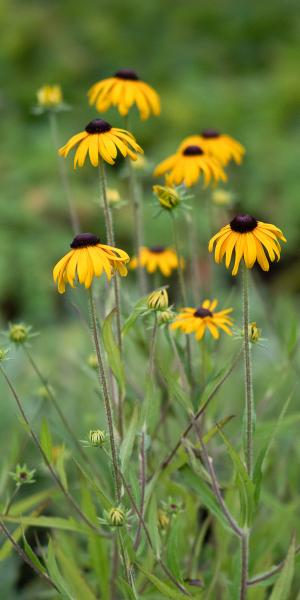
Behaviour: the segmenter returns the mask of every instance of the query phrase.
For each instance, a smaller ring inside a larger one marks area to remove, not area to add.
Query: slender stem
[[[247,584],[248,570],[249,548],[248,546],[249,542],[249,536],[248,532],[244,532],[243,536],[241,538],[241,577],[240,596],[240,600],[247,600]]]
[[[140,250],[143,244],[143,219],[142,215],[141,192],[140,186],[138,184],[137,175],[129,156],[127,160],[129,175],[130,194],[131,196],[134,224],[134,247],[136,256],[138,261],[137,268],[140,294],[144,296],[147,292],[147,289],[145,273],[138,259]]]
[[[115,483],[116,500],[119,505],[121,498],[121,489],[116,447],[114,430],[112,410],[110,397],[106,378],[99,338],[95,306],[93,297],[92,288],[89,288],[88,292],[91,322],[91,326],[98,365],[98,369],[99,381],[103,391],[103,395],[106,415],[109,433],[112,460]]]
[[[211,479],[212,488],[215,495],[217,499],[221,509],[225,517],[231,528],[236,535],[241,538],[243,537],[243,531],[238,525],[228,509],[222,496],[217,479],[213,464],[213,459],[209,455],[206,447],[203,440],[200,428],[195,420],[194,423],[194,427],[201,446],[201,452],[203,456],[204,463],[209,474]]]
[[[248,279],[248,271],[246,266],[243,262],[243,323],[244,345],[244,366],[245,388],[245,399],[246,405],[245,409],[246,417],[246,443],[245,445],[246,461],[247,470],[250,478],[252,477],[253,459],[253,426],[254,428],[253,417],[254,410],[253,403],[253,394],[252,371],[249,335],[249,302]]]
[[[197,258],[199,254],[197,246],[197,234],[194,221],[189,213],[187,213],[186,218],[188,226],[188,237],[189,251],[191,263],[191,273],[192,277],[191,282],[191,287],[193,295],[195,302],[199,296],[199,290],[198,286],[199,280],[199,274],[198,267]]]
[[[33,358],[26,345],[23,345],[23,349],[34,371],[40,380],[42,384],[45,388],[50,399],[66,430],[69,434],[79,452],[84,460],[88,462],[88,459],[69,424],[56,400],[54,395],[48,382],[41,372],[37,364]]]
[[[146,462],[145,439],[145,430],[143,429],[141,433],[140,459],[140,487],[141,491],[140,510],[142,517],[144,516],[145,495],[146,481]],[[136,551],[140,543],[142,523],[140,519],[139,522],[134,544],[134,548]]]
[[[197,421],[204,412],[212,399],[217,393],[223,384],[230,375],[234,369],[240,358],[241,354],[241,349],[236,355],[233,360],[233,361],[223,376],[213,389],[204,403],[199,409],[183,432],[178,441],[172,450],[168,455],[162,462],[158,470],[163,470],[168,466],[175,455],[177,451],[182,444],[183,439],[186,437],[193,427],[195,421]]]
[[[178,233],[177,230],[176,217],[171,213],[173,236],[174,244],[177,257],[178,267],[177,267],[179,286],[180,290],[181,300],[184,306],[188,305],[187,304],[187,297],[185,284],[183,272],[183,268],[182,261],[179,249]]]
[[[148,376],[150,381],[151,381],[154,371],[154,365],[155,351],[157,332],[158,325],[156,312],[154,312],[154,324],[153,326],[151,339],[150,346],[149,357]]]
[[[99,170],[99,179],[100,193],[102,201],[105,222],[107,242],[108,245],[115,246],[115,239],[112,213],[107,196],[106,175],[104,161],[100,159]],[[122,339],[121,316],[120,287],[119,289],[119,278],[116,272],[113,278],[114,293],[116,309],[116,326],[117,340],[120,352],[122,354]],[[120,389],[118,387],[118,425],[121,440],[123,437],[123,400]]]
[[[4,523],[0,519],[0,527],[7,538],[11,543],[14,548],[22,560],[29,565],[32,570],[48,584],[52,587],[57,591],[58,590],[55,584],[49,576],[44,572],[39,570],[23,550],[21,546],[17,542],[6,527]]]
[[[247,586],[253,586],[270,578],[275,575],[279,572],[281,571],[285,564],[286,560],[282,560],[279,564],[275,566],[269,571],[256,576],[255,576],[247,581]],[[299,554],[300,552],[300,545],[298,545],[295,550],[295,554]]]
[[[95,532],[100,533],[99,531],[89,519],[81,510],[77,503],[70,494],[63,484],[56,472],[53,468],[46,455],[41,445],[28,420],[20,399],[10,379],[1,365],[0,366],[0,370],[16,402],[21,415],[29,431],[34,443],[39,451],[51,475],[58,486],[64,495],[84,522]]]
[[[189,392],[189,387],[190,387],[186,376],[182,362],[180,358],[176,344],[173,337],[170,333],[169,328],[166,329],[167,336],[175,356],[176,363],[180,377],[182,381],[182,384],[186,392]]]
[[[8,502],[4,512],[3,515],[4,516],[8,516],[9,514],[9,512],[14,500],[16,497],[20,489],[20,486],[16,486]]]
[[[61,184],[67,200],[69,211],[71,223],[74,234],[77,234],[80,230],[80,225],[78,215],[74,204],[71,190],[66,166],[65,162],[62,158],[58,156],[59,174],[60,174]],[[49,116],[50,126],[55,150],[56,154],[60,146],[58,133],[57,114],[53,111],[49,111]]]

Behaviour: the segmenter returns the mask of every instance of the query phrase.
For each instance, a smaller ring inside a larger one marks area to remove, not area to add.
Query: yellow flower
[[[216,181],[221,180],[226,181],[227,177],[219,161],[210,155],[205,153],[203,149],[197,144],[191,144],[184,147],[175,154],[162,161],[156,168],[154,172],[154,176],[159,176],[165,174],[168,185],[174,185],[185,184],[188,188],[196,183],[202,175],[206,187],[212,179]]]
[[[227,165],[230,160],[234,160],[238,164],[240,164],[245,153],[245,148],[237,141],[230,136],[219,132],[213,129],[206,129],[201,134],[190,136],[184,139],[180,146],[180,150],[189,145],[200,145],[203,150],[220,161],[222,165]]]
[[[163,288],[154,291],[148,296],[147,303],[149,309],[159,310],[163,310],[167,308],[168,306],[168,293],[166,289],[167,288]]]
[[[217,300],[205,300],[199,308],[186,307],[178,314],[174,321],[170,326],[171,330],[179,329],[186,334],[195,333],[196,340],[201,340],[203,337],[207,328],[215,339],[219,339],[219,333],[218,328],[224,330],[227,334],[232,335],[230,328],[233,323],[232,319],[227,315],[233,311],[232,307],[215,313],[215,309],[218,303]]]
[[[212,252],[215,244],[215,262],[220,263],[225,255],[225,264],[227,269],[229,268],[233,252],[235,249],[235,260],[232,275],[237,275],[241,259],[243,258],[247,268],[252,268],[257,259],[261,268],[265,271],[269,271],[269,261],[279,260],[281,249],[278,239],[287,242],[281,230],[274,225],[256,220],[253,216],[247,215],[237,215],[229,224],[225,226],[215,235],[211,239],[208,246],[209,252]],[[268,258],[265,252],[264,247],[268,253]]]
[[[160,246],[155,246],[151,247],[140,247],[139,258],[134,257],[130,263],[130,268],[135,269],[138,265],[140,263],[142,267],[145,267],[149,273],[153,273],[159,269],[164,276],[169,277],[172,273],[173,270],[178,269],[178,258],[176,252],[171,248]],[[181,257],[181,265],[184,266],[184,261]]]
[[[37,91],[37,96],[38,104],[43,107],[48,108],[56,107],[57,105],[61,104],[63,99],[62,94],[61,87],[58,85],[46,85],[42,87]]]
[[[180,202],[180,197],[178,193],[175,188],[167,186],[155,185],[153,187],[153,191],[157,198],[161,207],[167,210],[171,210],[175,208]]]
[[[146,120],[151,114],[160,115],[160,100],[158,95],[154,89],[144,82],[140,80],[135,71],[128,69],[123,69],[116,72],[114,76],[100,81],[93,85],[88,92],[89,102],[93,106],[95,103],[96,108],[99,112],[103,112],[107,110],[112,106],[116,106],[120,114],[124,116],[128,114],[130,108],[135,103],[140,113],[141,119]]]
[[[144,153],[131,133],[123,129],[113,127],[108,123],[101,119],[95,119],[86,126],[85,130],[73,136],[59,151],[60,155],[66,157],[71,149],[78,144],[74,159],[74,169],[77,165],[83,167],[88,152],[92,166],[98,167],[99,162],[99,157],[113,166],[119,150],[123,157],[128,156],[135,161],[137,157],[135,152]]]
[[[125,265],[129,260],[128,254],[122,250],[106,245],[101,244],[97,236],[90,233],[83,233],[75,236],[74,240],[70,245],[72,249],[56,264],[53,270],[53,279],[58,282],[58,289],[59,293],[64,293],[67,282],[73,288],[76,274],[80,284],[84,284],[86,288],[90,287],[95,276],[101,276],[103,269],[109,281],[116,270],[122,276],[127,276],[127,269]]]

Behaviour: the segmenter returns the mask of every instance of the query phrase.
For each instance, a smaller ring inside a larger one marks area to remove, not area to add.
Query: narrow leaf
[[[118,382],[120,388],[124,393],[125,387],[125,378],[124,367],[122,362],[119,348],[115,341],[113,333],[112,324],[112,319],[115,313],[115,309],[113,309],[105,319],[103,323],[102,330],[102,334],[104,346],[106,351],[109,365],[112,371]]]
[[[48,424],[45,418],[43,418],[41,427],[40,438],[40,442],[43,450],[47,458],[50,463],[52,462],[52,438],[51,433],[48,427]]]
[[[155,587],[162,595],[163,598],[167,598],[171,600],[186,600],[187,595],[182,592],[174,587],[171,587],[160,579],[154,575],[148,572],[143,568],[139,565],[137,565],[142,572]]]
[[[284,566],[274,587],[271,595],[269,600],[287,600],[290,596],[291,587],[293,578],[294,570],[295,548],[295,538],[293,538],[292,542],[288,551]]]

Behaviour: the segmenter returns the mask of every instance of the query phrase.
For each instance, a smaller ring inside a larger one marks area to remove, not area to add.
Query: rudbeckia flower
[[[196,183],[202,174],[206,187],[211,179],[217,181],[219,180],[226,181],[227,177],[220,163],[213,157],[205,153],[199,145],[193,144],[186,146],[176,153],[163,161],[157,166],[154,172],[154,176],[159,176],[165,174],[168,185],[174,185],[184,184],[189,187]]]
[[[122,250],[106,245],[101,244],[99,239],[96,235],[89,233],[82,233],[75,236],[71,244],[71,249],[55,266],[53,270],[53,275],[54,281],[58,283],[58,289],[59,293],[64,293],[66,283],[69,283],[71,287],[75,287],[74,282],[76,275],[80,284],[84,284],[86,288],[90,287],[95,276],[100,277],[104,269],[104,271],[109,281],[116,270],[122,276],[127,276],[127,271],[126,264],[129,260],[128,254]]]
[[[113,127],[108,123],[101,119],[94,119],[86,126],[85,130],[73,136],[69,140],[59,151],[60,155],[66,157],[71,149],[77,145],[77,148],[74,159],[74,169],[77,165],[83,167],[88,152],[90,161],[93,166],[97,167],[99,163],[99,157],[113,166],[119,150],[123,157],[128,156],[135,161],[137,157],[135,152],[143,153],[142,149],[137,143],[133,135],[129,132],[123,129]]]
[[[225,264],[227,269],[229,268],[233,252],[235,249],[235,260],[232,275],[236,275],[238,270],[241,259],[243,258],[247,268],[252,268],[256,260],[264,271],[269,271],[269,261],[279,260],[281,249],[278,239],[287,242],[281,230],[274,225],[258,221],[252,215],[237,215],[229,224],[225,226],[215,235],[211,239],[208,246],[209,252],[212,252],[215,244],[215,262],[220,263],[225,255]],[[268,256],[264,251],[267,250]]]
[[[219,132],[213,129],[205,129],[201,134],[190,136],[184,139],[179,148],[180,151],[186,147],[186,146],[195,144],[200,146],[204,151],[214,157],[221,162],[222,165],[227,165],[230,160],[234,160],[238,164],[240,164],[245,153],[245,148],[236,140],[230,136]]]
[[[196,340],[201,340],[203,337],[207,328],[215,339],[218,339],[220,335],[218,329],[224,330],[228,335],[232,335],[230,328],[233,323],[232,319],[228,316],[232,311],[232,307],[218,312],[215,312],[218,302],[215,298],[212,302],[208,299],[203,302],[201,306],[197,308],[187,307],[182,309],[170,326],[171,330],[179,329],[186,334],[195,333]]]
[[[140,113],[141,119],[146,120],[152,112],[155,116],[160,114],[160,102],[159,97],[155,90],[139,78],[135,71],[128,69],[123,69],[116,72],[114,76],[100,81],[93,85],[88,92],[89,101],[91,105],[95,104],[96,108],[99,112],[103,112],[107,110],[112,106],[116,106],[120,114],[124,116],[128,114],[130,108],[135,103]]]
[[[173,270],[178,269],[178,258],[176,252],[172,248],[160,246],[156,246],[152,247],[140,247],[139,257],[134,257],[130,263],[130,268],[135,269],[139,264],[146,269],[150,274],[160,270],[163,275],[167,277],[171,275]],[[181,265],[184,266],[184,261],[181,257]]]

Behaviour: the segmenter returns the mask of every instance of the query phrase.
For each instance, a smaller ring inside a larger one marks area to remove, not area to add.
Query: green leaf
[[[170,530],[167,542],[167,565],[169,569],[176,579],[178,581],[182,582],[183,580],[180,565],[182,554],[182,550],[184,546],[183,527],[182,519],[180,514],[173,516],[171,520],[170,526]]]
[[[239,491],[241,507],[241,525],[245,524],[250,525],[252,522],[254,511],[254,485],[248,475],[246,468],[237,452],[223,432],[219,428],[219,433],[226,446],[235,469],[237,486]]]
[[[149,503],[148,512],[148,527],[150,535],[154,549],[156,557],[160,556],[161,547],[161,543],[158,526],[158,514],[156,497],[154,492]]]
[[[109,554],[109,550],[107,546],[107,541],[91,531],[88,534],[88,547],[91,563],[91,567],[97,578],[99,589],[103,598],[109,598],[110,565]],[[97,513],[91,494],[85,485],[82,490],[83,496],[83,501],[82,505],[85,513],[93,523],[97,524]]]
[[[63,600],[76,600],[76,598],[68,588],[68,585],[59,571],[56,560],[54,552],[53,543],[51,539],[50,539],[48,547],[47,554],[45,561],[51,578],[57,587],[60,593]]]
[[[122,594],[122,598],[124,598],[124,600],[136,600],[137,598],[136,594],[135,593],[126,581],[121,577],[119,577],[117,581],[117,585],[119,589]]]
[[[58,560],[61,565],[65,579],[68,585],[68,588],[72,590],[75,598],[81,598],[85,600],[97,600],[96,597],[86,582],[77,566],[69,556],[62,550],[58,544],[57,544],[55,548],[56,555]]]
[[[24,499],[14,502],[10,509],[9,513],[12,517],[12,515],[19,515],[29,510],[34,506],[43,502],[49,498],[53,498],[53,494],[58,490],[55,488],[48,488],[48,489],[31,495]]]
[[[41,428],[40,436],[40,440],[41,446],[47,458],[50,463],[52,462],[52,438],[51,433],[48,427],[48,424],[45,418],[43,418]]]
[[[189,466],[184,466],[180,471],[181,481],[193,489],[203,504],[218,520],[226,530],[232,533],[232,531],[220,508],[218,503],[214,495],[209,488],[207,484],[194,473]]]
[[[113,333],[112,323],[112,319],[117,309],[113,309],[105,319],[103,323],[102,330],[102,336],[104,345],[107,355],[109,365],[119,385],[121,391],[124,393],[125,389],[125,376],[124,367],[122,362],[119,348],[115,341]]]
[[[203,441],[206,445],[219,431],[219,430],[224,428],[227,423],[231,421],[235,416],[236,415],[230,415],[225,417],[216,423],[203,437]]]
[[[141,565],[137,564],[138,567],[147,578],[155,587],[162,595],[165,598],[172,600],[186,600],[187,595],[182,592],[174,587],[171,587],[160,579],[154,575],[146,571]]]
[[[12,523],[18,523],[24,528],[29,526],[36,527],[41,527],[57,529],[68,531],[71,531],[79,533],[85,533],[90,530],[87,526],[74,520],[73,518],[66,519],[59,517],[52,517],[44,516],[38,517],[24,516],[0,515],[0,518],[4,521]]]
[[[166,363],[160,363],[159,368],[163,378],[167,384],[170,395],[174,397],[187,412],[190,416],[193,412],[193,406],[190,397],[184,390],[178,381],[178,374],[173,372],[168,369]]]
[[[137,432],[139,413],[138,407],[135,407],[133,412],[129,426],[126,429],[126,433],[120,448],[120,453],[121,469],[124,474],[126,470],[129,462],[130,461]]]
[[[284,566],[274,587],[270,596],[270,600],[288,600],[290,593],[293,578],[294,570],[295,548],[295,539],[294,537],[288,551]]]
[[[136,321],[146,309],[146,302],[147,296],[145,296],[136,303],[134,307],[132,312],[125,322],[122,329],[122,332],[124,336],[127,334],[134,325]]]
[[[101,504],[101,505],[104,509],[108,510],[113,504],[112,500],[106,495],[96,482],[96,480],[91,478],[89,474],[87,472],[73,456],[73,459],[77,467],[83,476],[89,483],[92,489],[96,492],[98,497],[99,497]]]
[[[23,535],[24,551],[30,560],[40,572],[45,573],[47,572],[44,566],[41,562],[28,543],[24,534]]]

